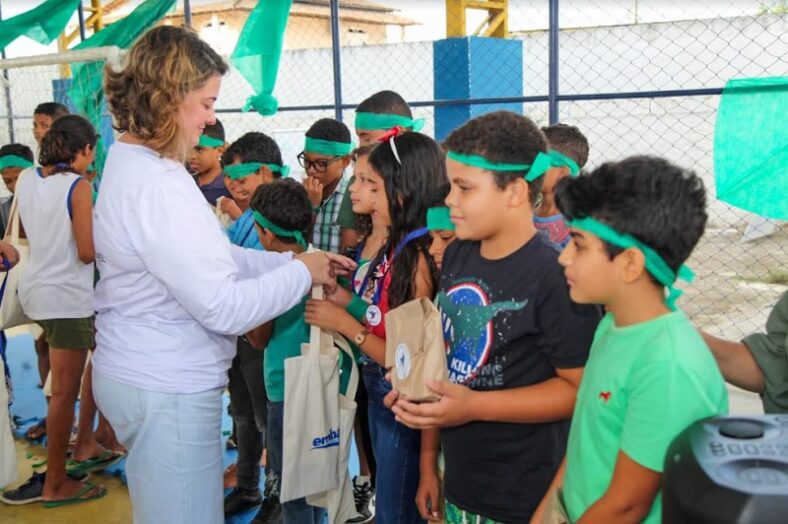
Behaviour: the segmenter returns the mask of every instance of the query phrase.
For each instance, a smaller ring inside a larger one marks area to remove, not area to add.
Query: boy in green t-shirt
[[[301,344],[309,342],[310,326],[304,321],[304,311],[309,294],[296,306],[256,330],[260,346],[264,347],[264,378],[268,401],[267,447],[268,451],[268,464],[277,479],[282,476],[284,403],[284,375],[285,359],[301,355]],[[283,178],[257,187],[250,204],[261,245],[266,251],[302,253],[313,250],[306,240],[312,217],[312,208],[306,188],[291,179]],[[285,522],[320,522],[325,512],[324,508],[311,506],[303,498],[282,503],[282,515]],[[349,375],[349,359],[341,359],[340,391],[346,391]],[[278,498],[278,486],[271,495]],[[265,502],[258,515],[264,514]]]
[[[728,401],[723,379],[706,344],[686,316],[672,305],[680,293],[673,287],[677,277],[688,281],[692,274],[683,264],[703,234],[707,218],[704,184],[695,174],[659,158],[642,156],[602,165],[591,174],[561,181],[555,198],[571,229],[571,241],[560,257],[574,302],[605,305],[608,313],[598,327],[577,398],[566,457],[539,509],[539,514],[562,493],[570,522],[661,522],[660,482],[666,450],[671,441],[686,427],[699,419],[727,413]]]

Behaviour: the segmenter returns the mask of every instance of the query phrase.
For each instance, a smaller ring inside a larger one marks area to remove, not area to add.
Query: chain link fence
[[[559,7],[557,77],[558,121],[578,126],[589,138],[591,150],[588,168],[633,154],[657,154],[699,172],[708,187],[710,219],[706,233],[690,262],[698,276],[680,303],[697,325],[719,335],[735,339],[763,327],[767,313],[788,284],[788,234],[784,225],[764,220],[720,202],[715,197],[713,171],[714,124],[722,86],[733,77],[788,76],[788,6],[785,1],[561,0]],[[352,128],[354,106],[377,90],[394,89],[412,103],[415,117],[427,118],[423,132],[440,138],[439,120],[442,108],[466,108],[470,116],[500,106],[522,111],[542,126],[549,123],[550,47],[550,2],[546,0],[508,0],[506,49],[519,56],[518,61],[494,52],[470,64],[455,64],[439,48],[449,26],[457,27],[459,21],[449,19],[445,0],[389,1],[340,0],[339,5],[340,78],[333,75],[332,22],[328,0],[294,1],[289,22],[276,92],[282,110],[270,119],[240,110],[252,90],[234,69],[224,80],[218,108],[230,142],[249,130],[261,130],[277,138],[287,163],[299,170],[295,157],[302,147],[304,131],[318,118],[335,116],[335,98],[340,94],[342,119]],[[52,81],[59,76],[57,67],[10,71],[11,110],[0,117],[13,123],[16,140],[33,145],[30,127],[34,104],[52,98]],[[253,2],[194,3],[192,26],[221,53],[229,56]],[[457,66],[465,76],[447,101],[445,72]],[[465,19],[466,35],[478,25],[484,29],[487,13],[475,10]],[[180,25],[184,19],[176,13],[163,22]],[[10,140],[8,127],[0,124],[0,140]],[[8,106],[0,88],[0,113]],[[475,103],[483,97],[497,104]]]

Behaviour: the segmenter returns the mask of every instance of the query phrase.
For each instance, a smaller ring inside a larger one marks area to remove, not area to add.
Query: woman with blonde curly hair
[[[95,399],[128,450],[126,469],[135,522],[212,523],[223,522],[221,439],[221,396],[235,349],[235,337],[285,312],[299,302],[313,284],[331,283],[335,269],[348,269],[353,263],[342,257],[320,253],[303,255],[265,253],[232,246],[183,164],[188,151],[196,145],[205,126],[215,122],[214,106],[227,64],[190,30],[162,25],[148,32],[131,48],[122,71],[105,71],[105,91],[120,137],[109,149],[95,216],[96,257],[101,277],[96,290],[97,346],[93,362]]]

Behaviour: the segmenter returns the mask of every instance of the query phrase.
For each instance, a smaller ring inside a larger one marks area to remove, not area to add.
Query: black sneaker
[[[224,502],[224,509],[225,519],[258,506],[262,504],[262,497],[259,490],[248,490],[241,488],[234,488],[230,494],[225,497]]]
[[[264,500],[258,513],[251,522],[251,524],[282,524],[282,510],[280,502],[277,497],[271,497]]]
[[[46,476],[46,472],[34,472],[30,478],[23,484],[16,489],[5,491],[0,496],[0,501],[9,505],[23,505],[41,501]],[[86,473],[80,474],[67,474],[72,480],[81,481],[85,481],[90,475]]]
[[[372,503],[374,495],[374,491],[371,484],[369,477],[361,476],[357,476],[353,478],[353,490],[356,509],[356,513],[353,517],[346,521],[346,524],[361,524],[369,522],[374,518],[374,507]]]

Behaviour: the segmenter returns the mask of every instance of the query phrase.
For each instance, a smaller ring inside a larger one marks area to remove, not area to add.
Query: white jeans
[[[221,524],[224,520],[223,503],[221,431],[221,388],[195,394],[177,394],[153,392],[120,383],[93,369],[93,386],[96,403],[115,431],[118,439],[127,449],[126,471],[135,524]]]

